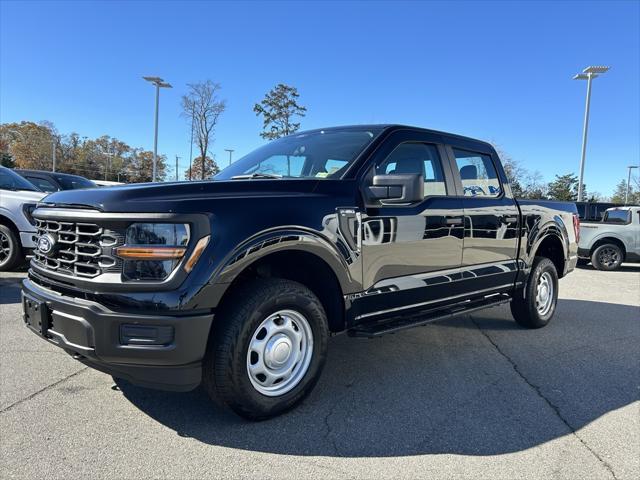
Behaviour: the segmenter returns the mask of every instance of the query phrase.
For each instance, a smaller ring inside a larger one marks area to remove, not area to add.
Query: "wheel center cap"
[[[290,357],[292,350],[292,345],[290,340],[285,334],[277,334],[268,341],[265,351],[265,362],[269,367],[278,368],[286,364]]]

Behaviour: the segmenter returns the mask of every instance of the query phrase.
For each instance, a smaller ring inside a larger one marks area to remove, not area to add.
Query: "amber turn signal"
[[[199,240],[194,248],[193,252],[185,263],[183,267],[187,273],[191,272],[204,250],[208,244],[210,239],[209,234]]]
[[[182,258],[186,250],[184,247],[125,247],[116,248],[115,252],[118,257],[127,260],[170,260]]]

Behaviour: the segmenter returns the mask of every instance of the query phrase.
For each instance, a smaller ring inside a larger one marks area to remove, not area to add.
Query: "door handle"
[[[503,224],[504,223],[517,223],[518,221],[518,217],[516,216],[505,216],[507,217],[502,217]]]
[[[447,218],[446,220],[446,224],[449,225],[458,225],[462,224],[463,221],[462,218]]]

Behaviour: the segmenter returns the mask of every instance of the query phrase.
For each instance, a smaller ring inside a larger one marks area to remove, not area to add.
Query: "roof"
[[[24,169],[20,169],[16,168],[15,171],[19,173],[36,173],[50,175],[62,176],[73,177],[80,177],[85,178],[80,175],[58,172],[43,170]]]
[[[296,132],[295,134],[312,133],[312,132],[338,130],[358,130],[367,129],[383,131],[399,130],[406,129],[423,132],[435,135],[439,135],[449,137],[454,137],[461,140],[484,144],[492,148],[491,143],[482,140],[453,133],[419,127],[403,124],[366,124],[356,125],[348,125],[320,128]]]

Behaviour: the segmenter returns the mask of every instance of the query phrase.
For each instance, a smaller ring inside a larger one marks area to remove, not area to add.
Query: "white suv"
[[[40,191],[24,178],[6,167],[0,167],[0,271],[11,270],[23,262],[28,251],[35,248],[35,236],[36,230],[31,213],[37,203],[47,194]]]

